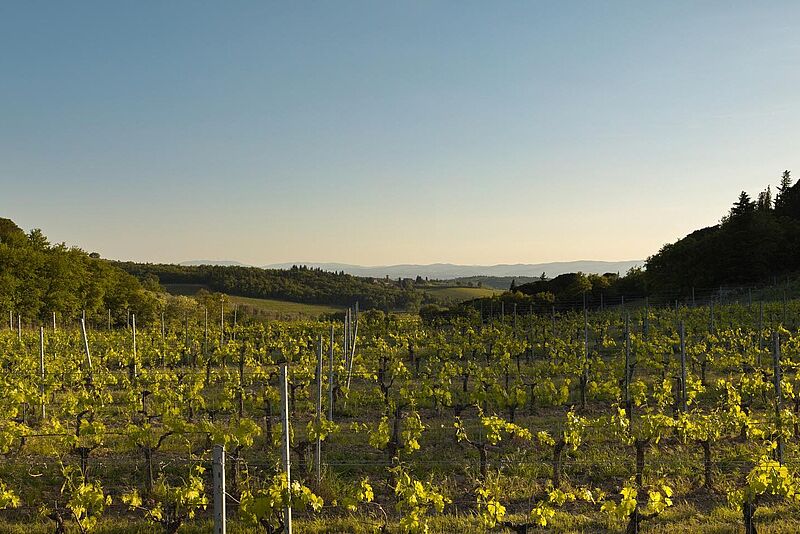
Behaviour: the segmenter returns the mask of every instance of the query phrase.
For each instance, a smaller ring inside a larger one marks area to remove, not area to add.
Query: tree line
[[[800,268],[800,182],[793,184],[790,171],[783,171],[774,195],[769,185],[753,199],[747,192],[742,191],[727,213],[722,216],[718,224],[697,230],[673,243],[667,244],[645,261],[644,269],[635,268],[622,275],[616,273],[594,274],[572,273],[559,276],[549,280],[544,279],[513,287],[512,292],[517,291],[542,301],[551,301],[565,305],[581,305],[584,294],[592,305],[597,305],[604,296],[606,303],[618,303],[622,297],[639,298],[647,296],[657,300],[685,299],[695,294],[708,294],[722,287],[750,286],[768,284],[776,278],[795,274]]]
[[[87,320],[106,323],[108,310],[112,310],[112,320],[116,323],[126,323],[128,310],[132,310],[144,319],[152,319],[160,308],[157,294],[147,289],[134,277],[98,256],[64,244],[51,244],[41,230],[35,229],[27,234],[9,219],[0,218],[0,308],[8,317],[10,312],[15,322],[20,318],[26,322],[49,322],[55,312],[59,321],[79,319],[85,311]]]
[[[197,284],[219,293],[306,303],[350,306],[358,301],[363,309],[398,310],[418,310],[420,305],[435,303],[434,298],[415,287],[425,281],[364,278],[297,265],[287,270],[234,266],[203,265],[193,266],[107,261],[74,247],[50,243],[39,229],[26,234],[12,220],[0,218],[0,310],[9,310],[29,321],[47,319],[54,312],[65,317],[77,317],[85,310],[88,319],[100,320],[111,309],[115,323],[123,322],[127,310],[134,310],[145,320],[164,310],[166,298],[160,284]],[[543,278],[518,285],[512,279],[510,291],[499,297],[475,300],[460,307],[475,309],[507,305],[542,311],[582,307],[584,299],[592,306],[617,303],[624,297],[660,299],[667,301],[726,286],[758,285],[800,271],[800,182],[793,184],[789,170],[782,174],[774,195],[769,185],[754,198],[743,191],[717,225],[700,229],[673,243],[667,244],[647,259],[643,268],[635,268],[625,273],[588,274],[571,272],[551,279]],[[437,316],[436,306],[428,306],[427,312]]]
[[[790,170],[782,173],[774,199],[770,185],[758,194],[754,201],[747,192],[742,191],[728,213],[723,216],[717,225],[697,230],[676,242],[664,246],[646,261],[647,289],[654,293],[669,291],[685,295],[691,292],[692,288],[717,288],[721,286],[759,284],[794,273],[800,268],[800,182],[793,185]]]
[[[428,317],[439,317],[444,315],[472,313],[476,310],[499,310],[503,304],[508,311],[515,303],[519,308],[544,313],[551,309],[578,309],[585,303],[591,307],[621,303],[623,298],[633,299],[650,298],[653,303],[669,303],[677,299],[683,300],[695,296],[712,295],[722,287],[767,286],[779,277],[795,276],[800,269],[800,181],[793,184],[790,170],[782,173],[774,194],[770,185],[753,198],[743,190],[727,213],[722,216],[718,224],[697,230],[673,243],[667,244],[645,261],[643,268],[634,268],[625,273],[586,274],[581,272],[563,274],[549,280],[544,274],[540,279],[518,285],[513,279],[508,292],[499,296],[474,300],[450,310],[428,306],[423,310]]]
[[[115,265],[140,279],[154,279],[163,284],[198,284],[219,292],[248,297],[284,300],[303,303],[351,306],[358,302],[365,309],[398,310],[417,309],[424,297],[422,293],[413,288],[413,283],[406,284],[388,280],[356,277],[342,272],[330,272],[298,265],[286,270],[235,266],[203,265],[190,266],[169,264],[157,264],[126,262],[116,262]]]

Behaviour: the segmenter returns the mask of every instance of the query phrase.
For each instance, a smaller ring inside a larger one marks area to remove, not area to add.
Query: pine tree
[[[730,219],[735,219],[749,214],[755,211],[755,203],[750,198],[748,194],[744,191],[742,191],[739,196],[737,201],[731,209],[729,215]]]
[[[757,210],[764,212],[772,210],[772,200],[771,189],[769,185],[765,190],[760,193],[759,194],[757,202]]]
[[[786,209],[787,200],[787,196],[792,186],[792,182],[789,170],[785,170],[782,175],[780,183],[777,188],[777,192],[774,206],[776,211],[780,211]]]

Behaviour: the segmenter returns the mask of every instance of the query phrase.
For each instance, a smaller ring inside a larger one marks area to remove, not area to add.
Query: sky
[[[0,217],[9,217],[26,230],[40,227],[53,242],[65,242],[110,258],[146,261],[235,260],[257,265],[281,262],[339,262],[369,265],[446,262],[469,264],[526,263],[581,259],[614,260],[642,259],[694,229],[717,223],[743,189],[754,196],[790,168],[800,172],[800,2],[408,1],[404,2],[76,1],[0,1]]]

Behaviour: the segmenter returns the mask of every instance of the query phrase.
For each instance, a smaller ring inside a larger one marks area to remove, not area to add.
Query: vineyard
[[[796,476],[800,443],[800,338],[794,318],[800,317],[800,301],[658,308],[633,305],[543,314],[511,313],[472,320],[456,318],[423,323],[417,315],[348,312],[345,321],[249,322],[200,315],[164,316],[155,324],[115,326],[74,321],[23,328],[10,313],[10,327],[0,333],[2,384],[0,432],[0,532],[210,532],[214,523],[214,458],[224,446],[226,519],[228,532],[287,532],[289,506],[296,532],[665,532],[677,528],[692,532],[800,532],[800,480]]]

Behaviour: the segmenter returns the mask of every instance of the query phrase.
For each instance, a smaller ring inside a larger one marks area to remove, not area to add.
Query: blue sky
[[[484,264],[586,259],[639,259],[698,227],[714,224],[743,189],[754,195],[790,168],[800,176],[800,2],[394,2],[8,1],[0,3],[0,216],[10,217],[24,228],[41,227],[53,241],[65,241],[112,258],[163,261],[234,259],[255,264],[288,261],[335,261],[366,264],[447,262]]]

